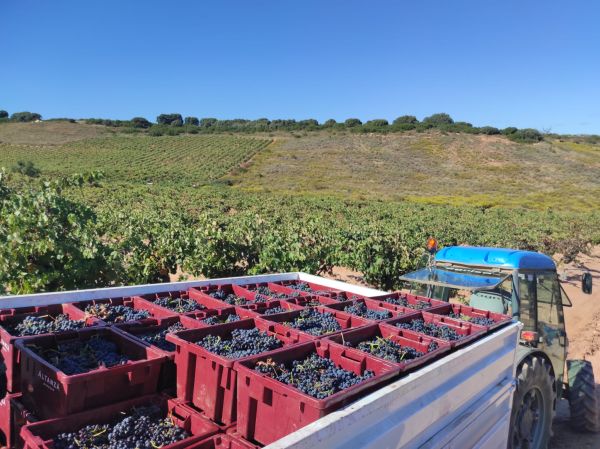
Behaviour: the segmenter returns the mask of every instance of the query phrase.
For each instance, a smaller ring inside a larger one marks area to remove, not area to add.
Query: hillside
[[[362,134],[331,132],[280,133],[244,135],[206,134],[152,137],[144,133],[124,134],[113,128],[65,122],[0,123],[0,166],[11,167],[19,160],[32,161],[46,176],[67,175],[75,172],[103,170],[110,181],[131,182],[196,185],[220,179],[231,181],[239,191],[327,196],[355,200],[383,200],[483,206],[523,206],[535,209],[547,208],[584,211],[600,207],[600,146],[569,141],[549,140],[534,144],[519,144],[504,137],[433,131],[421,133]]]
[[[551,207],[583,210],[600,206],[600,146],[555,141],[532,144],[519,144],[500,136],[492,136],[432,132],[379,135],[351,135],[310,134],[299,138],[286,138],[257,156],[248,170],[231,178],[241,190],[315,194],[360,199],[377,199],[422,201],[439,203],[483,205],[524,206],[535,208]]]

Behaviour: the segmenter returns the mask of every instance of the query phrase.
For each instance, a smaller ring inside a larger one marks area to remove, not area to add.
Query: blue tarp
[[[435,262],[447,262],[464,265],[483,267],[497,267],[515,269],[544,270],[555,270],[556,266],[551,258],[543,254],[531,251],[527,251],[503,248],[457,246],[445,247],[436,253]]]

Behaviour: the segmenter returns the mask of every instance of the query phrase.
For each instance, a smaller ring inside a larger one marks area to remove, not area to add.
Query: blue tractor
[[[517,369],[517,384],[514,396],[509,449],[545,449],[552,434],[552,423],[558,398],[569,399],[572,425],[578,430],[600,432],[600,415],[593,371],[590,362],[583,360],[566,360],[568,344],[563,311],[563,307],[570,307],[571,303],[560,284],[555,263],[550,257],[536,252],[497,248],[452,246],[444,248],[435,253],[437,243],[431,239],[427,246],[431,254],[426,267],[400,277],[410,285],[411,291],[428,297],[449,301],[458,298],[472,307],[511,315],[523,323]],[[582,281],[582,291],[592,294],[591,277],[585,274]]]

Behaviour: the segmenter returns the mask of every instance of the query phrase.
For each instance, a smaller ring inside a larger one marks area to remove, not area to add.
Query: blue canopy
[[[435,259],[436,262],[446,262],[470,266],[487,267],[494,267],[514,269],[549,270],[556,270],[555,262],[549,257],[538,252],[518,250],[504,248],[452,246],[444,248],[437,252]]]
[[[483,275],[479,275],[471,273],[451,271],[439,268],[431,268],[423,269],[403,275],[399,279],[409,282],[425,283],[435,285],[459,289],[480,290],[489,290],[494,288],[503,282],[511,274],[500,273],[496,276],[491,274]]]

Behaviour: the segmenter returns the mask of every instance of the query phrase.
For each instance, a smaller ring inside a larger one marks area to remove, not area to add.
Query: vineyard
[[[199,184],[221,177],[268,145],[271,140],[222,136],[198,136],[158,137],[121,135],[82,140],[54,146],[0,144],[0,166],[11,167],[21,160],[31,160],[48,176],[66,176],[70,174],[95,170],[104,172],[110,181],[127,182],[145,182],[175,184]]]
[[[313,182],[313,172],[298,164],[306,155],[283,154],[268,138],[217,135],[160,137],[115,135],[52,146],[0,144],[0,165],[9,168],[19,160],[32,161],[41,171],[41,180],[18,174],[0,176],[0,238],[8,243],[0,247],[0,286],[6,293],[28,292],[165,281],[177,273],[210,277],[290,271],[325,273],[340,265],[363,273],[366,281],[385,290],[398,287],[398,276],[422,264],[423,242],[432,234],[444,245],[461,244],[513,247],[565,254],[568,258],[585,249],[587,244],[600,242],[600,211],[593,207],[570,210],[550,208],[494,207],[490,205],[439,205],[422,202],[371,198],[365,200],[330,189],[303,195],[290,191]],[[595,167],[595,159],[586,159],[589,167],[576,173],[569,187],[587,193],[597,187],[586,170]],[[54,183],[61,176],[101,169],[106,177],[99,182]],[[332,171],[319,182],[346,182],[345,168],[341,166],[339,173]],[[241,187],[223,184],[223,176],[235,169],[242,180]],[[368,198],[381,191],[356,177],[355,182]],[[284,172],[271,171],[264,161],[274,154]],[[579,150],[563,157],[583,168]],[[398,170],[398,180],[377,179],[393,187],[408,176]],[[323,159],[314,156],[312,166],[330,163],[325,154]],[[254,176],[262,187],[256,189],[246,181]],[[529,165],[541,158],[539,152],[527,159]],[[247,172],[243,167],[250,157],[255,161]],[[582,156],[596,158],[595,147]],[[541,194],[533,182],[529,194]],[[298,178],[290,184],[289,173]],[[469,189],[469,179],[460,188]],[[557,199],[556,194],[548,193],[547,198]],[[293,144],[306,145],[301,138]]]

